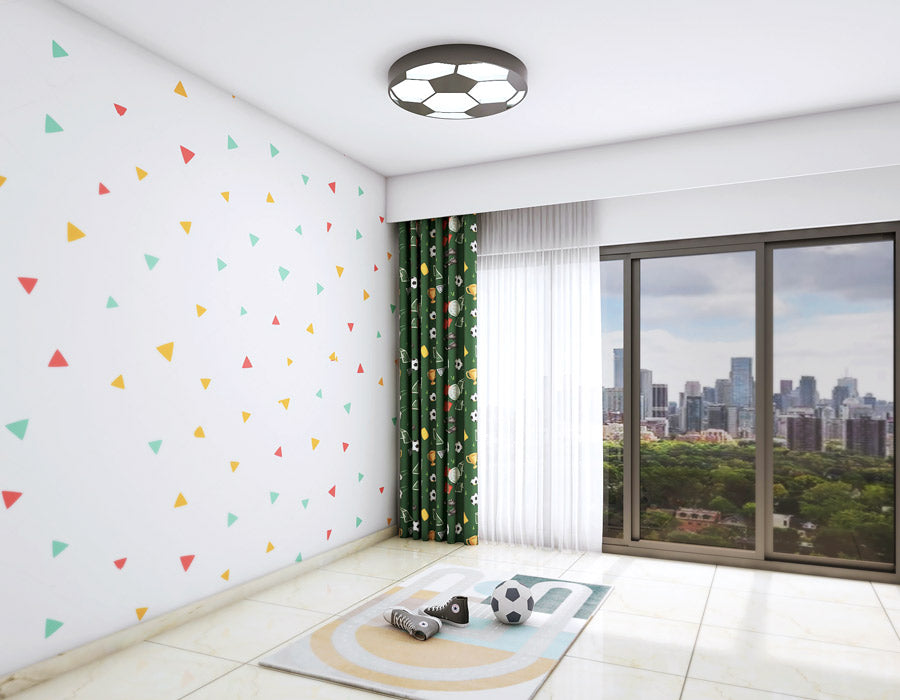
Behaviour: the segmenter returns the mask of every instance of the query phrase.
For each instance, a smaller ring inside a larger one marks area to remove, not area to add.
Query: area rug
[[[401,582],[380,595],[343,614],[260,662],[264,666],[405,698],[425,700],[525,700],[533,696],[611,590],[610,586],[587,584],[516,574],[512,564],[509,571],[437,564]],[[443,602],[451,595],[466,595],[469,599],[470,623],[464,627],[443,626],[441,632],[423,643],[386,623],[381,612],[397,605],[412,609]],[[531,589],[536,603],[531,617],[521,626],[504,625],[496,619],[490,607],[491,593],[500,581],[513,578]]]

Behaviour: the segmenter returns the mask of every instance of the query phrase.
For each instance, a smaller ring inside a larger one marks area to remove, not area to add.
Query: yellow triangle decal
[[[267,203],[274,203],[274,199],[270,191],[267,195],[266,200]]]
[[[293,360],[292,359],[288,357],[287,360],[287,366],[289,366],[293,364]]]
[[[467,517],[465,513],[464,514],[464,524],[467,524],[469,522]]]
[[[464,348],[464,356],[467,356],[469,354],[467,348]]]
[[[243,422],[245,423],[247,422],[251,415],[251,413],[244,411],[242,412]]]
[[[69,243],[74,241],[85,237],[85,235],[80,229],[70,222],[68,222],[67,229],[67,236]]]
[[[202,426],[198,426],[194,432],[194,436],[197,438],[205,438],[205,434],[203,430]]]
[[[187,97],[187,94],[183,85],[182,81],[179,81],[174,89],[174,92],[184,97]]]
[[[466,432],[464,429],[464,441],[468,440],[467,430]]]
[[[123,375],[120,375],[111,382],[111,386],[121,389],[124,389],[125,387]]]
[[[136,167],[136,171],[138,179],[140,180],[144,179],[147,176],[148,172],[139,167]]]
[[[225,200],[227,202],[229,201],[230,193],[229,191],[224,191],[220,193],[221,195]]]
[[[314,328],[312,323],[310,323],[306,329],[310,334],[314,334]]]
[[[335,362],[338,360],[337,356],[335,352],[332,352],[329,357],[330,360]]]
[[[274,550],[275,547],[274,546],[271,542],[268,542],[266,550],[267,554],[268,553]]]
[[[239,461],[231,461],[230,464],[232,472],[235,472],[239,465]]]
[[[320,440],[315,438],[311,438],[312,449],[315,450],[319,444]]]
[[[280,403],[286,409],[284,410],[288,410],[290,399],[291,398],[284,398],[277,403]]]
[[[340,266],[336,266],[336,270],[339,277],[341,277],[344,270],[344,268]]]
[[[363,299],[366,300],[370,298],[370,295],[364,288],[363,293]]]
[[[380,378],[378,382],[379,385],[384,386],[383,378]]]
[[[197,316],[199,317],[203,315],[207,310],[206,308],[198,304],[196,307]]]
[[[0,186],[1,186],[6,182],[7,178],[4,176],[0,175]]]
[[[171,362],[173,355],[174,346],[174,342],[170,342],[157,346],[157,350],[167,359],[167,361]]]
[[[189,234],[190,232],[191,227],[192,223],[191,221],[181,221],[180,224],[184,230],[186,234]]]
[[[183,494],[179,493],[174,505],[175,508],[181,507],[187,505],[187,501]]]
[[[204,389],[208,389],[208,387],[211,381],[211,378],[201,378],[200,380],[202,385]]]
[[[142,620],[149,608],[145,607],[141,607],[135,609],[136,614],[139,621]]]
[[[230,576],[230,569],[226,569],[221,575],[221,578],[226,581],[228,581]]]

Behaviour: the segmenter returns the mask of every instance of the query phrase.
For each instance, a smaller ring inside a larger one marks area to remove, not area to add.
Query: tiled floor
[[[259,667],[259,660],[316,625],[440,559],[466,564],[505,563],[512,573],[524,573],[614,585],[614,590],[538,694],[537,698],[631,700],[783,700],[806,698],[858,700],[900,698],[900,586],[591,553],[558,552],[485,543],[473,548],[392,539],[130,648],[17,695],[22,700],[105,698],[219,700],[330,698],[338,700],[384,697]]]

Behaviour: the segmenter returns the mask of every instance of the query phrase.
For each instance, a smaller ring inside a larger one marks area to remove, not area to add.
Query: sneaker
[[[383,611],[383,617],[388,623],[397,628],[405,631],[418,640],[425,641],[441,630],[441,620],[425,615],[418,614],[408,609],[401,607],[396,607]]]
[[[433,617],[438,619],[445,623],[456,626],[463,626],[467,625],[469,621],[468,600],[466,596],[453,596],[443,604],[424,607],[418,610],[419,614]]]

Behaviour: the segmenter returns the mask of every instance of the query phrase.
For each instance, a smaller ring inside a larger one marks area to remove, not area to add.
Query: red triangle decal
[[[392,521],[392,518],[387,518],[387,524],[390,525]]]
[[[342,443],[343,451],[346,452],[349,447],[349,443],[344,442]]]
[[[335,485],[331,487],[328,492],[332,497],[335,497],[336,493],[336,485]]]
[[[384,491],[384,487],[382,486],[383,487],[379,487],[380,494],[381,493],[385,492]]]
[[[281,446],[279,446],[274,453],[274,455],[279,457],[283,457],[282,450]]]
[[[195,153],[183,146],[181,146],[181,151],[184,162],[186,164],[194,157]]]
[[[113,562],[116,567],[120,570],[123,568],[127,560],[127,558],[123,558],[116,560]]]
[[[272,325],[280,325],[280,321],[278,319],[277,315],[275,315],[272,322]]]
[[[2,495],[3,501],[7,509],[11,508],[22,495],[22,492],[4,491],[3,490]]]
[[[374,270],[372,270],[377,272],[379,269],[376,263],[373,267],[374,267]]]
[[[252,368],[253,366],[248,356],[245,356],[245,359],[243,363],[242,368]]]
[[[358,367],[357,373],[364,373],[363,367],[360,363]]]
[[[379,219],[381,223],[384,223],[384,218],[383,216],[379,216]]]
[[[29,277],[18,277],[19,282],[28,294],[31,293],[38,279]]]
[[[51,367],[69,367],[68,363],[64,357],[58,349],[57,349],[50,360],[48,366]]]
[[[191,565],[196,555],[185,555],[180,557],[180,560],[183,567],[184,571],[187,571]]]
[[[114,103],[114,106],[116,111],[120,116],[124,115],[127,110],[127,108],[121,105]]]
[[[348,322],[347,324],[350,331],[352,332],[354,325],[354,323],[352,322]]]
[[[332,226],[331,222],[326,222],[326,232],[330,232]]]
[[[333,530],[329,529],[326,534],[326,540],[330,540],[330,537],[332,533],[332,531]]]
[[[105,194],[109,193],[110,191],[101,181],[99,184],[98,190],[98,194],[102,195]]]
[[[336,193],[336,182],[331,182],[329,183],[328,184],[329,188],[331,189],[333,193]]]

